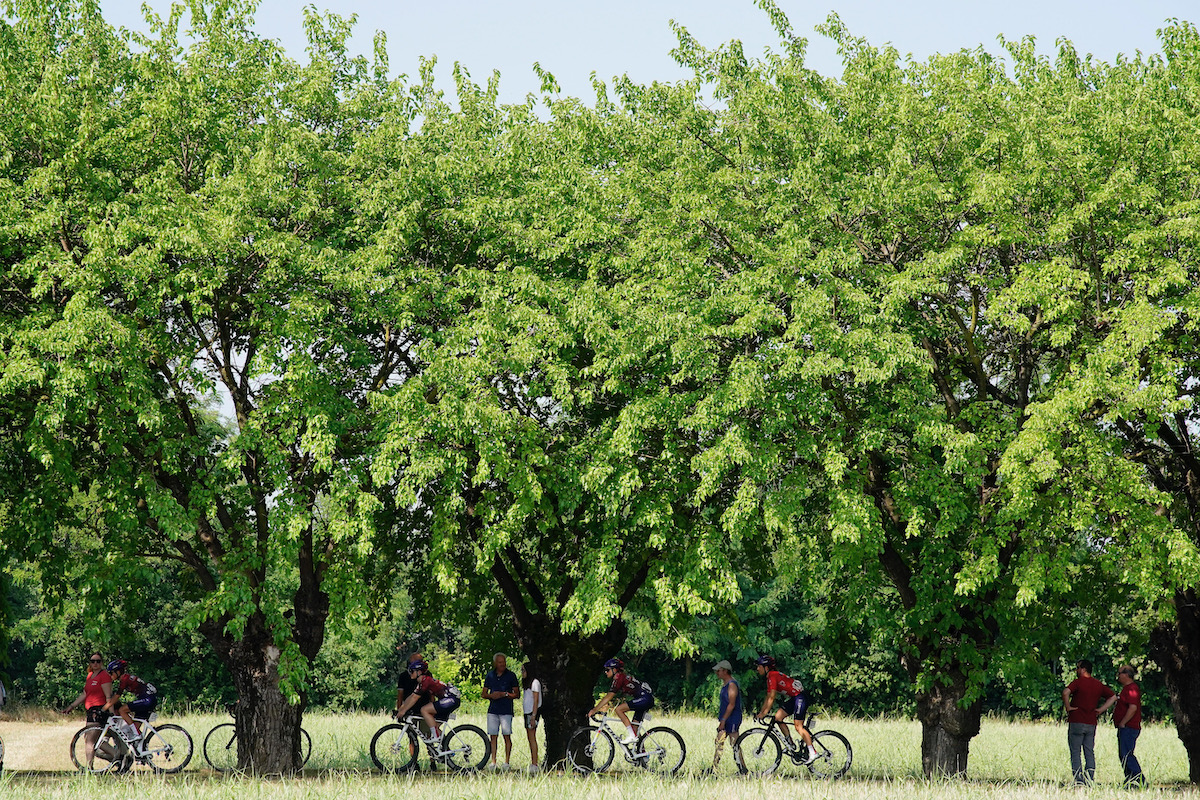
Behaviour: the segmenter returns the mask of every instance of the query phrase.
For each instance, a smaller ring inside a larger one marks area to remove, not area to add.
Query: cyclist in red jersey
[[[631,744],[635,742],[646,711],[653,706],[654,700],[650,686],[644,682],[634,678],[625,672],[623,662],[616,658],[610,658],[603,665],[605,674],[612,682],[610,689],[586,715],[590,718],[608,706],[617,695],[624,695],[630,698],[616,706],[614,710],[626,729],[626,736],[621,740],[625,744]],[[632,723],[626,713],[634,710]]]
[[[419,713],[433,731],[436,738],[440,740],[442,735],[440,724],[448,719],[450,714],[461,705],[461,694],[457,688],[436,680],[428,671],[428,664],[422,660],[414,660],[407,665],[409,672],[417,678],[416,690],[404,701],[397,714],[401,718],[409,709],[419,704]]]
[[[112,698],[106,706],[121,716],[125,723],[131,727],[136,735],[140,735],[141,731],[134,722],[134,713],[141,719],[147,719],[157,706],[158,699],[156,687],[127,671],[128,662],[117,658],[107,665],[107,670],[116,681],[116,686]],[[132,693],[135,699],[129,702],[122,702],[120,698],[126,692]]]
[[[776,661],[772,656],[761,655],[756,659],[755,666],[756,672],[761,676],[766,676],[768,693],[760,711],[755,717],[759,722],[767,716],[774,703],[777,694],[781,695],[781,706],[775,713],[775,720],[779,723],[778,728],[791,744],[792,738],[784,722],[789,715],[793,715],[793,725],[809,750],[807,764],[817,758],[817,752],[813,745],[812,736],[803,723],[808,703],[808,699],[800,682],[776,670]]]

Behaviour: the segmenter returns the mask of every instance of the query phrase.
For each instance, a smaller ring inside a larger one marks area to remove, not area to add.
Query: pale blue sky
[[[392,72],[416,73],[418,56],[437,54],[446,90],[450,64],[460,60],[480,83],[495,68],[501,72],[502,99],[516,102],[539,87],[530,67],[535,60],[555,75],[565,93],[591,98],[589,75],[594,70],[603,81],[625,72],[637,81],[672,80],[685,76],[668,55],[675,41],[668,20],[680,22],[707,46],[739,37],[750,54],[777,43],[765,15],[749,0],[567,0],[508,0],[500,3],[475,0],[342,0],[314,3],[319,8],[358,16],[354,49],[369,54],[374,30],[386,31]],[[777,0],[799,34],[809,37],[809,65],[828,75],[840,72],[835,49],[812,29],[835,9],[852,32],[876,44],[889,42],[901,52],[919,57],[981,45],[998,52],[997,33],[1012,39],[1034,34],[1042,52],[1053,53],[1055,39],[1066,36],[1082,51],[1110,61],[1118,52],[1158,51],[1156,32],[1169,17],[1200,21],[1200,0],[1001,0],[997,2],[934,0],[887,2],[880,0]],[[279,40],[294,58],[303,59],[305,42],[301,24],[303,3],[298,0],[261,0],[256,27],[266,37]],[[101,0],[110,23],[141,28],[140,0]],[[165,16],[170,4],[164,0],[148,0],[149,5]]]

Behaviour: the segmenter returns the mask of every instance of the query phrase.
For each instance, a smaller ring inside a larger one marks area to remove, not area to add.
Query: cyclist
[[[612,681],[610,689],[587,714],[589,718],[606,708],[617,695],[624,695],[630,698],[621,702],[614,710],[627,732],[625,737],[621,740],[624,745],[635,743],[645,712],[653,706],[654,699],[651,687],[643,681],[634,678],[625,672],[623,660],[613,657],[603,663],[604,674]],[[634,714],[632,724],[626,713],[632,710]]]
[[[409,672],[417,678],[416,690],[403,702],[397,715],[401,717],[411,708],[419,704],[419,712],[434,733],[435,740],[440,740],[442,736],[440,723],[446,721],[451,713],[461,705],[461,694],[457,688],[437,680],[429,673],[427,662],[420,659],[409,662],[407,666]]]
[[[808,749],[808,757],[803,763],[808,764],[817,759],[817,752],[811,735],[803,723],[808,703],[808,699],[801,682],[776,670],[776,660],[770,655],[759,655],[755,662],[756,672],[761,676],[765,675],[767,679],[767,695],[760,711],[755,717],[756,721],[762,721],[770,712],[777,694],[782,695],[780,708],[775,712],[775,719],[781,732],[787,741],[789,749],[794,749],[794,741],[784,722],[789,715],[793,715],[793,724]]]
[[[106,669],[115,682],[113,694],[105,707],[120,715],[123,721],[130,727],[135,737],[140,737],[141,733],[134,720],[134,714],[140,719],[147,719],[157,706],[158,698],[156,687],[135,675],[128,672],[128,661],[117,659],[109,663]],[[136,699],[129,702],[122,702],[120,698],[126,692],[132,693]]]

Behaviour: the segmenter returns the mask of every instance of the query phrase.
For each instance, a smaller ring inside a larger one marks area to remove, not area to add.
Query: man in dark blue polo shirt
[[[513,672],[507,669],[506,654],[498,653],[493,656],[493,670],[488,672],[484,680],[482,697],[490,701],[487,716],[487,727],[491,742],[492,760],[488,768],[497,769],[498,734],[503,734],[505,745],[505,756],[504,769],[509,769],[512,745],[511,737],[514,712],[513,701],[519,694],[519,681]]]

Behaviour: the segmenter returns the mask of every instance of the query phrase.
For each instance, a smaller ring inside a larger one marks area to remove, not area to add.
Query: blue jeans
[[[1118,751],[1118,756],[1124,770],[1126,784],[1140,783],[1145,781],[1140,765],[1134,753],[1140,730],[1126,727],[1116,728]]]
[[[1094,743],[1095,738],[1096,726],[1088,723],[1068,722],[1068,742],[1073,776],[1076,784],[1089,784],[1095,781],[1095,772]],[[1081,751],[1083,757],[1081,762]]]

